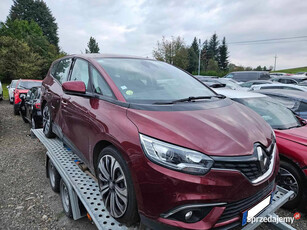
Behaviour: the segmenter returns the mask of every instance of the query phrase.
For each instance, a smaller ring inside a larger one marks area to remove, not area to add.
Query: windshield
[[[189,97],[210,96],[216,96],[216,94],[197,80],[174,66],[159,61],[139,59],[117,58],[101,58],[96,60],[104,69],[112,79],[124,97],[127,102],[132,102],[148,104],[162,102],[174,101]]]
[[[40,81],[20,81],[20,83],[19,83],[17,88],[20,89],[31,89],[33,87],[38,87],[42,85],[42,82]]]
[[[260,97],[262,98],[254,98],[236,99],[236,101],[245,105],[253,110],[263,117],[263,119],[270,124],[273,129],[288,129],[302,126],[301,124],[292,111],[277,102],[276,102],[270,98],[266,98]]]

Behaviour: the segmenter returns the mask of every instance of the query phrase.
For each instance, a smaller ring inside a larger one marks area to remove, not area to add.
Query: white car
[[[0,100],[3,100],[3,90],[2,85],[0,80]]]
[[[9,100],[12,105],[14,101],[14,91],[16,87],[16,85],[18,81],[19,80],[12,80],[11,84],[8,86],[7,86],[9,93]]]
[[[300,91],[307,92],[307,87],[303,86],[294,85],[290,84],[274,83],[272,84],[268,84],[254,85],[250,87],[249,91],[252,91],[266,89],[278,89],[295,90]]]

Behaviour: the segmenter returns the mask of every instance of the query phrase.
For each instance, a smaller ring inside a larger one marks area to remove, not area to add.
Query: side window
[[[54,74],[52,75],[61,83],[67,81],[67,79],[70,68],[72,61],[70,58],[68,59],[64,59],[59,62],[56,66],[56,69]]]
[[[89,66],[87,61],[81,59],[77,59],[74,64],[71,76],[70,81],[82,81],[85,83],[86,89],[88,89],[89,79]]]
[[[229,74],[224,77],[226,78],[233,78],[233,74]]]
[[[301,102],[299,104],[298,110],[296,111],[301,112],[306,112],[307,110],[307,103]]]
[[[112,91],[107,83],[103,77],[99,73],[95,68],[91,67],[92,77],[92,81],[95,94],[96,93],[104,95],[110,97],[115,98],[115,97]]]
[[[30,100],[33,100],[35,98],[35,94],[36,90],[34,88],[32,91],[31,89]]]

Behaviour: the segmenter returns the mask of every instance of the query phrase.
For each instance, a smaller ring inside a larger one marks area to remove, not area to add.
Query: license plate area
[[[244,212],[243,211],[242,220],[242,226],[246,225],[248,220],[258,215],[259,214],[271,204],[272,196],[272,194],[270,194],[270,195],[260,202],[250,209]]]

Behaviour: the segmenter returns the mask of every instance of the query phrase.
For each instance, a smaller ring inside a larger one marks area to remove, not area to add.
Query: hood
[[[296,128],[294,128],[286,130],[275,130],[275,132],[276,136],[291,141],[307,146],[307,125],[304,126]]]
[[[140,133],[174,144],[191,149],[202,152],[208,155],[217,156],[236,156],[249,155],[253,154],[253,144],[258,141],[267,147],[271,142],[272,130],[270,127],[260,116],[250,109],[238,103],[232,101],[228,99],[224,99],[224,104],[221,106],[206,106],[207,102],[196,102],[203,104],[202,108],[196,110],[184,111],[168,111],[164,109],[163,111],[152,111],[128,108],[127,113],[128,118],[136,125]]]

